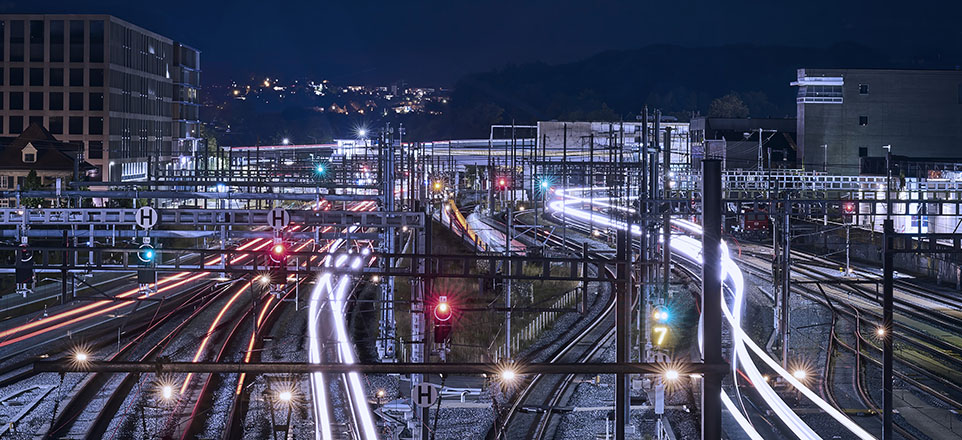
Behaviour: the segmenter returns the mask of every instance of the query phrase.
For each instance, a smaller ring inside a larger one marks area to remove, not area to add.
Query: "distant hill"
[[[567,119],[611,120],[632,119],[646,105],[686,119],[692,112],[707,114],[711,101],[734,91],[748,107],[751,117],[795,117],[795,89],[788,84],[795,79],[797,68],[955,68],[959,60],[945,61],[936,56],[896,60],[864,46],[853,44],[839,44],[825,48],[743,45],[692,48],[670,45],[655,45],[634,50],[608,51],[577,62],[557,65],[538,63],[510,66],[494,71],[469,75],[457,82],[452,97],[447,129],[456,137],[486,135],[490,123],[530,123],[538,120]]]

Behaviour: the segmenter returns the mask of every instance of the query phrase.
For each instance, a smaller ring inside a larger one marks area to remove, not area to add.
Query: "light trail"
[[[330,322],[334,327],[338,355],[343,363],[356,363],[353,346],[349,338],[343,314],[350,285],[351,275],[342,275],[336,284],[332,284],[333,274],[329,272],[322,272],[318,276],[309,299],[308,316],[309,362],[316,365],[325,362],[322,352],[325,341],[320,333],[321,313],[325,311],[324,305],[329,303]],[[312,398],[312,407],[315,423],[315,438],[322,440],[333,440],[327,383],[323,373],[312,373],[310,377]],[[377,439],[376,431],[359,373],[349,373],[345,384],[356,415],[361,424],[360,431],[365,439]],[[332,254],[346,244],[347,240],[338,238],[325,245],[319,252],[325,252],[320,264],[338,267],[346,263],[349,257],[345,253],[334,259]],[[351,210],[369,210],[377,206],[372,202],[362,202]],[[357,256],[351,266],[359,270],[361,258]],[[348,235],[360,228],[352,226],[347,229]]]
[[[740,268],[731,260],[727,245],[722,244],[722,280],[729,279],[732,285],[733,301],[731,309],[723,306],[723,312],[733,330],[732,336],[735,349],[732,361],[733,370],[740,363],[762,397],[778,416],[801,439],[817,439],[821,438],[780,398],[764,379],[748,353],[748,348],[810,400],[858,437],[864,440],[876,438],[822,399],[814,392],[785,370],[756,343],[747,336],[741,328],[741,319],[744,297],[744,281]],[[598,204],[598,199],[569,196],[567,192],[588,192],[605,188],[573,188],[555,191],[562,198],[548,203],[551,210],[583,220],[622,230],[628,228],[626,223],[569,206],[575,203]],[[679,236],[671,241],[671,249],[700,264],[702,260],[701,242],[688,236]],[[746,416],[742,414],[724,391],[721,399],[733,415],[737,423],[750,437],[755,438],[759,435]],[[687,220],[673,219],[671,224],[696,235],[702,235],[701,226]],[[639,228],[632,224],[631,232],[636,235],[642,234]],[[605,203],[603,205],[624,211],[629,209]],[[703,343],[699,332],[699,344]],[[723,295],[722,300],[727,304]]]
[[[102,315],[127,305],[123,303],[118,304],[110,300],[103,300],[65,311],[7,330],[0,331],[0,338],[9,338],[0,342],[0,347],[7,346],[42,334],[69,325]],[[191,276],[174,284],[158,289],[156,293],[160,293],[196,280],[209,274],[205,272]],[[181,272],[176,274],[165,277],[152,286],[156,287],[182,278],[190,274],[190,272]],[[141,289],[137,288],[123,292],[115,297],[119,298],[127,298],[139,293]],[[255,239],[237,248],[237,250],[244,250],[266,239]],[[52,326],[13,338],[10,337],[44,325]],[[54,325],[51,324],[88,311],[89,313],[74,319]],[[223,259],[219,256],[205,262],[205,265],[212,265]],[[246,255],[235,258],[231,261],[231,265],[247,256]],[[94,310],[100,307],[109,305],[101,310]],[[145,298],[149,295],[142,295],[138,298]]]

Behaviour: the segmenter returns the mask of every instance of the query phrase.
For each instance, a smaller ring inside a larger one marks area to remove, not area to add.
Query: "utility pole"
[[[394,315],[394,276],[388,276],[381,285],[380,296],[381,309],[379,326],[381,331],[377,346],[378,355],[381,359],[390,361],[396,359],[396,352],[395,341],[396,331]],[[379,149],[380,157],[380,170],[384,210],[390,212],[395,210],[394,183],[394,158],[395,154],[393,141],[390,137],[391,130],[389,124],[381,138],[382,148]],[[396,233],[393,227],[384,228],[384,236],[383,245],[387,254],[394,254],[396,250]],[[390,268],[394,266],[395,262],[393,257],[381,259],[381,264]]]
[[[628,352],[629,348],[630,320],[631,309],[628,288],[630,277],[628,270],[629,256],[629,236],[628,231],[619,229],[616,235],[617,239],[616,256],[617,264],[615,289],[616,299],[616,362],[621,363],[629,362]],[[629,419],[629,378],[627,374],[620,373],[616,375],[615,436],[616,440],[625,440],[626,426]]]
[[[669,293],[671,262],[670,258],[671,254],[670,248],[671,244],[671,210],[667,201],[670,197],[671,179],[670,168],[671,170],[671,127],[666,127],[663,151],[663,166],[662,170],[663,178],[662,197],[661,206],[666,208],[663,214],[663,282],[664,294],[663,298],[667,300]]]
[[[783,208],[784,210],[782,233],[781,270],[780,268],[781,280],[781,295],[782,305],[781,309],[782,333],[782,367],[788,369],[788,364],[790,329],[790,267],[791,253],[790,210],[789,195],[786,190]]]
[[[702,283],[702,306],[704,343],[703,354],[703,362],[710,364],[723,364],[720,339],[722,330],[721,321],[721,217],[722,213],[721,188],[721,164],[719,160],[711,159],[702,161],[703,174],[702,185],[703,260]],[[722,374],[713,372],[703,374],[701,398],[702,402],[701,437],[704,440],[721,438],[721,391]]]
[[[894,348],[893,344],[894,334],[893,307],[894,307],[893,281],[894,261],[893,263],[894,233],[893,220],[889,218],[884,220],[883,227],[883,310],[882,326],[883,330],[883,359],[882,363],[883,399],[883,425],[882,440],[893,440],[893,372]]]

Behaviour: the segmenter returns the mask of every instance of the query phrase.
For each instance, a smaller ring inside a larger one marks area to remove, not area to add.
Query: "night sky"
[[[341,83],[389,82],[404,78],[412,85],[452,85],[463,74],[494,69],[509,63],[574,61],[606,50],[629,49],[660,43],[700,46],[741,43],[818,47],[840,42],[858,42],[890,55],[910,57],[919,52],[957,57],[962,53],[962,8],[954,1],[881,2],[808,0],[802,2],[772,1],[697,1],[674,0],[654,2],[574,1],[361,1],[213,2],[170,0],[159,1],[21,0],[0,2],[0,11],[14,13],[108,13],[200,49],[206,82],[266,75],[323,77]]]

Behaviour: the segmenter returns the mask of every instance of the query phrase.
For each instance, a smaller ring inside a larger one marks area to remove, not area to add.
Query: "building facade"
[[[15,136],[32,122],[40,123],[52,134],[65,141],[82,144],[84,159],[100,169],[100,179],[113,181],[146,179],[148,170],[184,166],[198,146],[198,98],[200,64],[199,51],[109,15],[43,15],[15,14],[0,16],[0,135]]]
[[[916,157],[945,157],[958,155],[958,149],[962,147],[962,71],[929,70],[839,69],[798,69],[796,81],[790,84],[798,87],[797,100],[797,126],[799,153],[806,169],[820,170],[825,161],[829,172],[839,174],[858,174],[860,158],[888,153],[882,146],[891,146],[891,153]]]
[[[16,136],[4,137],[0,136],[0,190],[53,188],[59,179],[62,189],[69,189],[66,184],[75,180],[87,180],[88,176],[95,168],[80,158],[80,143],[62,142],[36,122],[31,124]],[[32,173],[36,173],[38,187],[26,189],[28,177]],[[16,199],[0,199],[0,207],[17,207]]]

